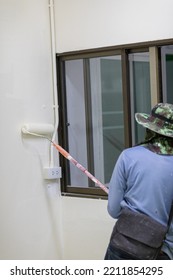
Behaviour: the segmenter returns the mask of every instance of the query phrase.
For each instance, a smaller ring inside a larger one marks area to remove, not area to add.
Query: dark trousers
[[[107,260],[133,260],[136,258],[131,257],[131,256],[124,252],[118,251],[120,250],[115,250],[109,245],[107,249],[106,254],[104,259]],[[167,254],[166,254],[163,252],[161,252],[159,256],[158,255],[157,260],[170,260],[170,259]]]

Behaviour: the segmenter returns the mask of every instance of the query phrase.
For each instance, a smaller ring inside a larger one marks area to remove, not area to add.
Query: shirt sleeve
[[[108,204],[107,210],[111,217],[116,218],[118,218],[120,214],[121,210],[121,203],[124,197],[124,195],[126,188],[125,168],[124,161],[124,153],[122,153],[119,157],[114,168],[111,179],[109,185]]]

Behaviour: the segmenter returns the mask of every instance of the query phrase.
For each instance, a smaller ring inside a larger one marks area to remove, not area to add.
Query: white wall
[[[42,174],[43,167],[49,165],[49,143],[43,139],[35,139],[32,137],[23,137],[21,134],[21,128],[24,123],[32,122],[37,123],[54,123],[53,112],[52,73],[50,39],[49,12],[47,0],[0,0],[0,125],[1,129],[0,162],[1,169],[0,186],[0,259],[46,259],[61,258],[62,250],[61,201],[59,191],[59,182],[54,182],[48,186],[48,182],[44,181]]]
[[[57,37],[57,52],[61,53],[62,52],[110,46],[146,41],[173,38],[172,19],[172,14],[173,4],[172,0],[147,0],[143,1],[135,0],[81,0],[55,0],[56,23]]]
[[[63,258],[69,260],[86,260],[103,259],[104,257],[107,246],[114,222],[113,219],[108,216],[107,211],[107,200],[77,198],[63,197],[62,199],[63,215],[62,213],[63,223],[64,251]]]

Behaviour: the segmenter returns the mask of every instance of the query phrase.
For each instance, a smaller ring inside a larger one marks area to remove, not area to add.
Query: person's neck
[[[144,146],[153,152],[158,154],[165,155],[173,155],[173,141],[172,140],[170,144],[170,142],[167,138],[163,136],[164,137],[160,136],[162,137],[157,137],[153,139],[151,140],[153,141],[143,144],[143,146]],[[172,145],[170,145],[171,143]]]

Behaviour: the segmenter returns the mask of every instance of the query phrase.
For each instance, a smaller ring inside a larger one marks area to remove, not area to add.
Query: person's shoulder
[[[138,152],[142,152],[146,149],[142,146],[138,145],[139,146],[134,146],[127,148],[123,150],[123,153],[129,153]]]
[[[138,154],[142,154],[146,152],[146,149],[142,146],[132,146],[134,147],[127,148],[123,150],[122,155],[123,156],[130,157],[136,155],[134,154],[140,155]]]

